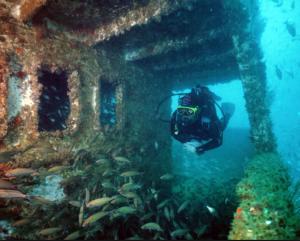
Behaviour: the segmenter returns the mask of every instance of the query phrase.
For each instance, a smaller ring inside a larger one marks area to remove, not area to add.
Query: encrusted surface
[[[16,4],[11,8],[11,15],[19,21],[23,22],[29,20],[42,6],[46,4],[47,0],[18,0]]]
[[[266,153],[264,154],[255,156],[249,163],[247,168],[245,178],[237,185],[237,193],[240,200],[240,204],[236,211],[232,225],[232,229],[229,235],[229,240],[291,240],[296,238],[296,223],[299,221],[294,214],[292,200],[289,191],[290,182],[287,171],[283,165],[282,161],[278,155],[274,153]]]
[[[9,110],[10,116],[8,127],[10,132],[6,132],[5,122],[8,118],[6,109],[10,106],[5,103],[4,108],[1,108],[2,116],[1,121],[5,124],[1,129],[1,139],[7,148],[1,151],[22,150],[35,145],[36,141],[50,143],[54,152],[63,140],[58,138],[75,132],[80,124],[79,117],[81,107],[79,100],[79,87],[80,81],[78,71],[89,73],[83,77],[87,83],[93,83],[99,75],[99,69],[95,60],[95,51],[82,47],[66,39],[57,39],[49,38],[45,29],[41,26],[35,26],[31,28],[8,17],[8,21],[1,21],[1,37],[5,40],[0,42],[1,55],[1,59],[6,60],[9,64],[0,64],[4,74],[0,76],[3,78],[3,88],[1,88],[4,97],[2,101],[6,101],[7,96],[11,104],[10,108],[14,108],[14,110]],[[69,116],[67,130],[62,132],[60,131],[52,133],[39,133],[37,129],[38,119],[38,106],[41,93],[41,86],[38,82],[38,70],[42,68],[47,68],[50,72],[54,72],[59,68],[67,71],[68,75],[68,84],[70,90],[68,94],[71,102],[71,112]],[[38,150],[36,153],[32,152],[31,157],[24,155],[22,156],[24,164],[26,159],[30,160],[32,158],[39,159]],[[10,93],[6,94],[8,82],[10,85]],[[12,100],[17,94],[19,99]],[[54,138],[52,142],[50,138]]]
[[[274,135],[272,131],[272,125],[269,114],[269,109],[266,102],[267,94],[266,79],[265,66],[261,59],[260,51],[256,42],[252,41],[248,35],[245,36],[235,36],[233,40],[235,45],[241,78],[245,95],[247,109],[249,114],[249,118],[251,125],[251,137],[255,145],[256,150],[259,152],[268,152],[276,150],[276,143]]]
[[[8,88],[6,79],[8,74],[8,72],[7,67],[8,69],[7,62],[5,57],[2,52],[1,54],[1,48],[0,51],[0,140],[6,135],[7,131],[7,94]],[[0,143],[0,150],[2,147],[3,143]]]

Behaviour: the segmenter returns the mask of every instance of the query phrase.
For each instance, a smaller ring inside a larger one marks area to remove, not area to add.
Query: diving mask
[[[194,107],[186,106],[178,106],[177,109],[178,120],[184,123],[191,123],[195,121],[197,119],[199,111],[199,107],[198,106]]]

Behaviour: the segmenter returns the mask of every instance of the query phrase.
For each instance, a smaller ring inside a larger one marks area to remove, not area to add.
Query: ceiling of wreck
[[[239,74],[232,42],[231,25],[221,0],[211,0],[209,1],[199,1],[186,8],[181,8],[165,16],[161,17],[160,21],[152,21],[146,25],[135,26],[131,30],[120,36],[113,37],[108,41],[99,43],[98,46],[107,46],[110,48],[117,48],[123,52],[125,60],[135,64],[142,68],[153,71],[157,74],[172,80],[180,87],[184,86],[184,83],[177,83],[183,81],[183,79],[203,79],[203,82],[225,82],[237,78]]]
[[[35,21],[39,21],[46,17],[54,21],[71,29],[86,28],[90,28],[92,29],[100,26],[101,25],[106,24],[110,22],[115,18],[133,9],[147,4],[150,0],[137,0],[139,1],[131,0],[48,0],[47,2],[34,18]]]
[[[62,27],[55,30],[69,32],[71,37],[96,48],[107,47],[111,49],[116,49],[123,54],[126,61],[178,82],[184,79],[191,79],[200,78],[211,81],[229,81],[239,76],[231,37],[231,27],[229,15],[224,9],[224,2],[220,0],[158,0],[25,0],[21,1],[15,0],[2,0],[1,5],[10,9],[16,15],[16,7],[24,8],[28,13],[15,17],[30,24],[45,24],[48,20]],[[89,39],[86,37],[89,33],[93,37]]]

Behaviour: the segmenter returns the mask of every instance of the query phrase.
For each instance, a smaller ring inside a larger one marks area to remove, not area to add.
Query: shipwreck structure
[[[46,167],[55,163],[66,164],[77,154],[97,156],[99,152],[113,152],[116,146],[122,145],[120,152],[141,154],[145,163],[149,168],[149,175],[160,175],[170,168],[171,144],[168,127],[158,121],[155,110],[159,101],[174,90],[187,88],[197,80],[204,84],[224,82],[239,78],[242,82],[251,128],[251,137],[257,153],[273,160],[278,157],[266,153],[276,153],[276,142],[273,135],[266,98],[267,94],[265,68],[259,46],[249,27],[250,12],[249,1],[193,0],[134,0],[128,1],[110,0],[92,1],[69,0],[2,0],[0,7],[0,162],[9,162],[15,167]],[[237,211],[230,238],[268,238],[269,231],[262,236],[251,229],[248,222],[265,222],[265,220],[245,218],[249,215],[257,215],[264,210],[263,204],[257,203],[254,210],[252,206],[255,197],[241,193],[241,206]],[[292,210],[290,206],[283,204],[281,219],[273,219],[283,230],[288,225],[282,217],[287,218]],[[256,184],[245,185],[248,193],[256,190]],[[166,114],[170,114],[170,105],[164,105],[160,110]],[[270,237],[277,237],[275,227]],[[271,227],[265,224],[258,232]],[[285,238],[285,233],[281,230],[280,237]],[[276,208],[270,207],[269,214]],[[263,190],[267,193],[275,190]]]

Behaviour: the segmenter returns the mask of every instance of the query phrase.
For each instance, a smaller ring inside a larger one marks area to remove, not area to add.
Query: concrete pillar
[[[225,0],[223,3],[224,9],[227,13],[228,18],[227,22],[231,29],[230,29],[236,54],[236,58],[244,92],[244,96],[246,101],[246,108],[248,112],[251,129],[251,138],[257,152],[271,152],[276,151],[276,143],[272,129],[272,125],[269,113],[269,107],[266,101],[268,93],[266,82],[265,64],[262,59],[262,55],[258,41],[259,36],[254,36],[252,33],[251,20],[255,19],[258,13],[253,10],[256,5],[256,1],[242,0]]]
[[[248,112],[251,126],[251,137],[257,152],[272,152],[276,150],[276,143],[272,129],[272,125],[269,113],[269,107],[266,102],[267,92],[265,66],[263,62],[258,43],[251,39],[249,34],[245,33],[240,33],[242,34],[233,36],[233,41],[236,52],[236,57],[238,64],[246,102],[246,108]]]
[[[169,129],[169,124],[159,121],[156,117],[156,110],[159,103],[163,98],[170,94],[170,87],[168,83],[156,78],[152,75],[145,72],[143,73],[138,70],[133,73],[132,79],[126,82],[125,103],[126,112],[125,113],[125,118],[126,122],[124,128],[128,141],[132,142],[136,149],[143,157],[144,169],[147,170],[148,180],[154,180],[164,174],[171,171],[171,139]],[[171,103],[166,102],[161,106],[160,111],[165,119],[170,116],[171,108]]]

